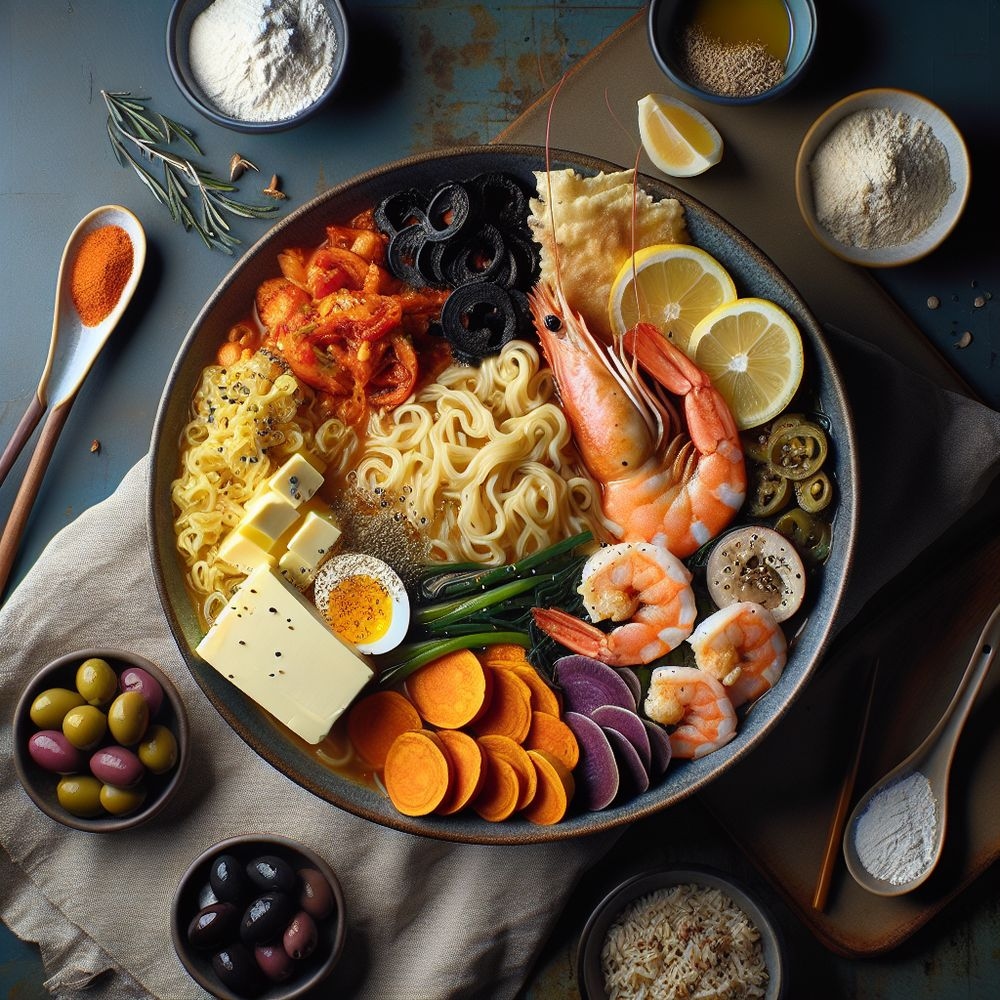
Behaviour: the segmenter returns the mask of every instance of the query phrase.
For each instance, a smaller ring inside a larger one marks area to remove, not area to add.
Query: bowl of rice
[[[633,876],[610,892],[593,911],[580,937],[576,960],[579,989],[584,1000],[621,1000],[654,996],[661,1000],[680,1000],[694,996],[775,1000],[785,995],[782,949],[778,929],[768,914],[731,876],[707,867],[692,866],[684,868],[666,868]]]

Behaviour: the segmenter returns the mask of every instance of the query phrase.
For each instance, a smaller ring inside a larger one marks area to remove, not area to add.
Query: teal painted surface
[[[164,59],[165,0],[1,0],[0,5],[0,295],[5,313],[0,329],[0,439],[6,440],[31,396],[43,363],[51,319],[55,268],[72,225],[98,203],[117,202],[136,210],[148,231],[151,258],[136,301],[81,393],[45,480],[15,574],[21,576],[55,532],[110,492],[146,450],[159,393],[177,348],[202,304],[232,264],[172,224],[129,171],[118,169],[106,141],[101,87],[149,95],[157,108],[195,128],[208,166],[221,174],[235,150],[282,178],[291,209],[322,189],[368,168],[427,149],[488,140],[555,83],[561,74],[640,8],[641,4],[592,1],[474,4],[438,1],[353,4],[352,66],[344,92],[331,110],[296,132],[248,139],[203,122],[174,89]],[[822,29],[840,34],[814,72],[840,74],[845,93],[879,61],[883,83],[933,92],[970,139],[974,161],[993,162],[999,63],[999,0],[965,0],[947,5],[890,0],[863,5],[866,37],[851,31],[860,0],[837,3],[818,3]],[[897,998],[911,1000],[982,1000],[1000,993],[1000,872],[992,870],[918,935],[888,956],[851,962],[828,953],[775,901],[798,975],[795,998]],[[1000,339],[995,299],[976,309],[974,297],[1000,292],[994,248],[983,248],[983,269],[971,264],[961,227],[948,245],[921,264],[878,276],[910,315],[985,398],[1000,406]],[[685,808],[637,829],[619,857],[639,859],[652,842],[664,859],[703,860],[733,870],[766,895],[764,883],[695,808]],[[575,997],[571,961],[573,932],[611,875],[595,871],[567,911],[529,996],[533,1000]],[[22,1000],[45,996],[37,949],[0,930],[0,988]],[[991,178],[978,174],[969,211],[997,214]],[[0,516],[5,516],[26,463],[23,457],[0,492]],[[236,230],[250,244],[265,227],[243,222]],[[966,328],[974,335],[970,347],[960,351],[953,345]],[[940,296],[941,308],[929,311],[926,300]]]

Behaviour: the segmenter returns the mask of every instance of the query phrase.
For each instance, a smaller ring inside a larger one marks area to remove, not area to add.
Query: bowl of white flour
[[[827,109],[807,131],[798,154],[795,174],[796,194],[803,218],[816,239],[836,256],[866,267],[889,267],[910,263],[929,254],[949,236],[964,211],[970,184],[969,156],[961,134],[949,116],[932,102],[916,94],[892,88],[874,88],[851,94]]]
[[[178,89],[201,114],[217,124],[242,132],[268,132],[292,128],[316,114],[334,92],[347,65],[348,29],[345,12],[338,0],[175,0],[167,24],[167,60]]]

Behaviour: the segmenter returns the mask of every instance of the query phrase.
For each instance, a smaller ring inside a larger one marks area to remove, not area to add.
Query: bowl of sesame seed
[[[815,45],[817,22],[814,0],[760,0],[750,5],[736,0],[650,0],[647,18],[647,33],[652,52],[659,67],[674,84],[688,94],[717,104],[740,105],[760,103],[785,94],[801,79],[811,59]]]

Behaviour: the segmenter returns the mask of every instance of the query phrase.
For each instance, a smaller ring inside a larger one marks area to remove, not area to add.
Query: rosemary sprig
[[[134,96],[128,92],[110,92],[101,90],[108,112],[107,129],[112,148],[121,167],[130,165],[158,202],[166,206],[175,221],[179,221],[185,230],[194,230],[208,247],[231,255],[241,241],[231,233],[226,214],[247,218],[265,218],[279,211],[276,205],[249,205],[230,196],[237,188],[232,184],[214,176],[188,159],[164,148],[179,139],[197,155],[204,155],[191,131],[181,124],[147,107],[148,98]],[[162,183],[142,162],[159,163],[162,167]],[[191,192],[196,192],[201,199],[196,206],[191,204]]]

